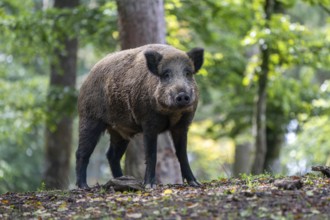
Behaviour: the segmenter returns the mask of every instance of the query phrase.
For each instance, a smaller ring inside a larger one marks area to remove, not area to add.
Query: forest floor
[[[317,173],[311,173],[303,176],[273,177],[269,175],[251,176],[246,175],[239,178],[225,178],[203,183],[201,187],[196,188],[185,185],[160,185],[156,189],[125,192],[115,192],[113,188],[107,189],[102,186],[95,186],[88,190],[75,189],[68,191],[43,191],[23,193],[8,193],[0,195],[0,219],[140,219],[263,219],[330,219],[330,178]]]

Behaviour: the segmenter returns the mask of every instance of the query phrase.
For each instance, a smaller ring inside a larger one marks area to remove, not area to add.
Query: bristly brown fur
[[[180,130],[184,136],[192,119],[198,103],[198,90],[193,75],[201,67],[203,60],[203,50],[198,48],[186,53],[168,45],[152,44],[133,49],[116,52],[105,57],[94,66],[82,86],[78,100],[78,108],[80,120],[80,134],[79,147],[77,151],[77,183],[79,187],[87,186],[85,178],[86,174],[85,167],[91,154],[100,135],[100,130],[108,130],[111,136],[111,145],[107,155],[114,176],[123,174],[117,163],[126,149],[129,139],[138,133],[143,132],[147,137],[152,136],[148,145],[153,145],[154,136],[166,130],[171,130],[172,134]],[[183,176],[189,180],[196,180],[190,176],[190,167]],[[86,142],[86,139],[95,140]],[[149,178],[146,182],[150,182]]]

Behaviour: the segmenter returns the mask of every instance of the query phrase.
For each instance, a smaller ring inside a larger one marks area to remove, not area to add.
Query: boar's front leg
[[[108,150],[106,155],[112,172],[113,177],[115,178],[123,176],[122,170],[120,165],[120,161],[127,148],[128,142],[128,141],[122,138],[117,132],[113,131],[110,134],[110,145],[109,150]]]
[[[79,125],[79,144],[78,148],[76,152],[76,185],[80,188],[89,188],[86,181],[86,176],[87,168],[91,154],[92,154],[99,139],[101,134],[106,130],[106,126],[103,122],[87,118],[80,118]]]
[[[145,155],[146,165],[146,169],[145,173],[144,184],[146,188],[154,188],[156,187],[155,180],[155,173],[157,158],[157,133],[145,131],[144,132],[143,136],[144,140]]]
[[[187,154],[187,136],[188,128],[184,126],[185,127],[179,127],[172,129],[171,128],[171,133],[175,149],[176,149],[176,154],[180,164],[182,176],[183,180],[187,180],[188,184],[191,186],[200,186],[200,185],[194,176],[191,170],[188,159]]]

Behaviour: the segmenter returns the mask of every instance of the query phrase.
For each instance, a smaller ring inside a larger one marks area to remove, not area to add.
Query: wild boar
[[[123,175],[120,165],[120,161],[127,148],[130,138],[139,133],[143,132],[146,167],[144,182],[146,187],[155,188],[155,172],[157,149],[157,134],[169,130],[171,134],[181,169],[183,179],[193,186],[199,185],[190,168],[187,155],[187,136],[188,128],[194,116],[198,101],[198,89],[193,75],[202,67],[204,50],[196,47],[187,53],[167,45],[151,44],[110,54],[98,62],[93,68],[81,87],[78,101],[79,123],[79,144],[76,154],[76,165],[77,187],[82,188],[88,188],[86,180],[86,171],[90,157],[102,133],[107,130],[110,135],[110,147],[106,154],[114,179]]]

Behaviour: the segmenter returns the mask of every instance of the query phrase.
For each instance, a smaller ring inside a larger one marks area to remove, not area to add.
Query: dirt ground
[[[143,190],[126,192],[115,192],[113,188],[107,189],[102,186],[95,186],[88,190],[52,191],[43,191],[23,193],[8,193],[0,195],[0,219],[140,219],[260,219],[330,219],[330,178],[316,173],[312,173],[302,176],[280,177],[273,177],[268,175],[252,176],[245,175],[240,178],[221,179],[203,183],[201,187],[195,188],[184,185],[161,185],[153,190]]]

